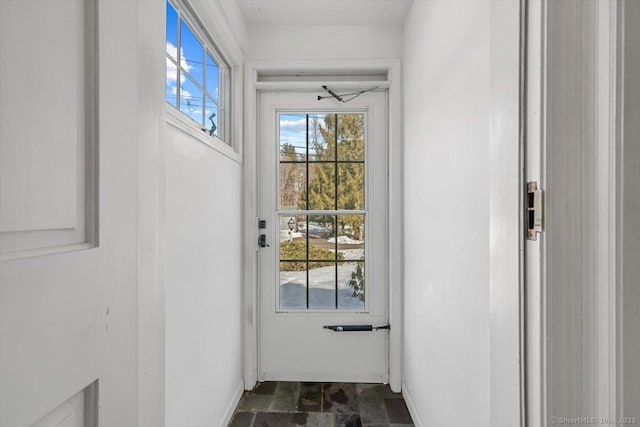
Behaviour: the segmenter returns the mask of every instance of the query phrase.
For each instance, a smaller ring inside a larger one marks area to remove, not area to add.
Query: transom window
[[[228,109],[230,83],[229,66],[205,33],[201,25],[196,25],[197,19],[184,2],[171,0],[166,2],[166,101],[192,120],[202,131],[229,143],[230,139],[228,134],[229,124]]]

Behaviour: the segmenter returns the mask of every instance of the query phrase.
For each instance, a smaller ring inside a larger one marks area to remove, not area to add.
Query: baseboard
[[[409,389],[404,381],[402,383],[402,394],[406,404],[415,426],[418,427],[424,427],[424,424],[416,408]]]
[[[233,395],[231,400],[228,405],[223,418],[218,427],[227,427],[230,423],[236,408],[241,398],[244,391],[244,383],[242,379],[241,379]]]

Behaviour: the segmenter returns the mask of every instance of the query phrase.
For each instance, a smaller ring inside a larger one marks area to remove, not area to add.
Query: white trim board
[[[242,396],[244,389],[244,385],[242,380],[241,380],[235,390],[224,413],[224,415],[220,422],[219,427],[224,427],[229,425],[231,421]]]
[[[424,427],[424,424],[418,412],[410,391],[403,380],[402,385],[402,394],[412,419],[413,423],[416,427]]]
[[[392,327],[389,333],[389,382],[393,391],[399,392],[401,388],[402,316],[402,233],[403,227],[401,219],[402,193],[401,107],[400,60],[375,60],[365,61],[339,60],[331,61],[307,60],[305,61],[248,61],[245,65],[245,138],[243,158],[244,162],[244,216],[245,222],[244,233],[245,253],[243,313],[244,387],[248,390],[253,389],[257,381],[258,345],[258,323],[257,240],[258,233],[257,222],[257,133],[258,126],[257,95],[259,85],[259,76],[261,72],[289,72],[309,70],[348,75],[350,70],[359,71],[368,69],[375,70],[386,70],[389,95],[389,191],[388,209],[389,217],[398,219],[389,225],[389,256],[389,321]],[[294,90],[299,88],[299,83],[283,82],[269,82],[270,89],[279,90]]]
[[[621,2],[576,3],[583,18],[569,25],[560,24],[564,15],[575,14],[574,10],[563,10],[562,4],[546,0],[528,1],[527,138],[527,181],[536,181],[549,195],[545,217],[548,229],[537,242],[527,242],[527,363],[527,425],[549,426],[553,417],[563,417],[567,407],[578,404],[580,412],[576,416],[590,416],[616,419],[616,402],[621,401],[617,381],[616,319],[620,308],[617,304],[617,231],[618,211],[616,190],[619,177],[618,146],[620,112],[617,97],[621,95],[618,72],[623,60],[619,54],[621,44],[619,18],[623,8]],[[568,192],[562,185],[567,185],[566,165],[559,165],[557,146],[565,143],[567,150],[581,150],[582,163],[569,166],[581,172],[572,185],[583,187],[578,199],[571,202],[574,209],[578,202],[589,207],[581,220],[580,235],[585,237],[579,246],[585,248],[583,254],[572,254],[580,262],[567,268],[573,274],[579,270],[586,278],[573,285],[569,280],[558,289],[558,266],[551,270],[548,262],[556,257],[549,252],[552,245],[556,246],[566,224],[557,224],[562,215],[553,204],[553,193]],[[564,315],[563,298],[576,300],[575,295],[580,297],[581,310],[563,320],[573,329],[557,332],[558,320],[553,316]],[[582,46],[583,64],[573,64],[559,60],[572,48],[564,45],[568,42]],[[584,106],[581,118],[558,114],[568,97],[574,103]],[[563,73],[580,79],[581,91],[579,95],[571,94],[560,79]],[[558,356],[575,354],[580,356],[580,376],[565,369],[568,363]],[[580,336],[578,344],[571,342],[563,348],[557,345],[567,335]],[[565,132],[569,129],[580,129],[580,146],[573,140]],[[574,383],[571,394],[558,385]],[[572,73],[567,67],[574,67],[583,74]]]

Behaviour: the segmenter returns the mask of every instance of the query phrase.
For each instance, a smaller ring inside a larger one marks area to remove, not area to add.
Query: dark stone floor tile
[[[308,417],[306,427],[334,427],[334,413],[329,413],[311,412]]]
[[[322,383],[301,383],[300,388],[299,399],[297,403],[297,410],[304,412],[321,412],[322,392]]]
[[[253,425],[255,427],[282,427],[305,426],[308,418],[308,413],[290,413],[268,412],[258,412],[255,417]]]
[[[363,424],[382,424],[387,425],[389,421],[387,416],[387,412],[385,407],[384,398],[375,395],[371,396],[363,395],[359,395],[359,411]]]
[[[258,383],[258,384],[252,392],[255,394],[266,395],[273,395],[275,392],[278,382],[274,381],[269,381],[267,382],[262,382]]]
[[[351,383],[326,383],[323,388],[323,412],[352,413],[359,413],[358,396],[356,385]]]
[[[390,386],[387,384],[359,384],[357,385],[360,396],[371,396],[373,395],[378,396],[385,398],[402,398],[402,394],[392,392]]]
[[[300,390],[300,383],[296,382],[278,382],[275,392],[272,404],[269,410],[273,412],[296,412],[297,403],[299,398]]]
[[[230,427],[251,427],[254,415],[254,413],[250,412],[236,412],[229,426]]]
[[[413,423],[410,415],[406,405],[403,399],[385,398],[384,400],[386,408],[390,423],[399,424],[409,424]]]
[[[272,396],[254,394],[250,392],[246,392],[242,398],[239,404],[238,409],[240,411],[250,411],[254,412],[259,411],[266,411],[271,405],[273,398]]]
[[[359,414],[335,414],[334,423],[335,427],[362,427],[362,423]]]

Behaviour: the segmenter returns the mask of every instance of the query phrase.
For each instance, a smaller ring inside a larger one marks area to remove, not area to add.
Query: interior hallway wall
[[[167,221],[166,360],[167,370],[166,387],[167,427],[190,426],[215,426],[221,422],[236,393],[241,380],[241,265],[242,208],[241,165],[167,124],[166,171],[166,191]]]
[[[202,427],[223,426],[234,409],[242,389],[242,342],[241,310],[243,273],[242,269],[243,207],[242,163],[205,144],[195,137],[167,122],[165,135],[166,177],[166,398],[166,427]],[[232,66],[242,67],[244,25],[238,11],[233,10],[235,3],[220,1],[191,3],[215,42],[233,53],[224,52]],[[231,130],[237,138],[239,128]]]
[[[405,266],[404,270],[405,298],[403,365],[403,390],[409,396],[417,425],[445,427],[470,425],[484,427],[490,426],[489,198],[485,189],[489,179],[490,98],[490,2],[462,1],[415,1],[405,24],[404,41],[404,182]]]

